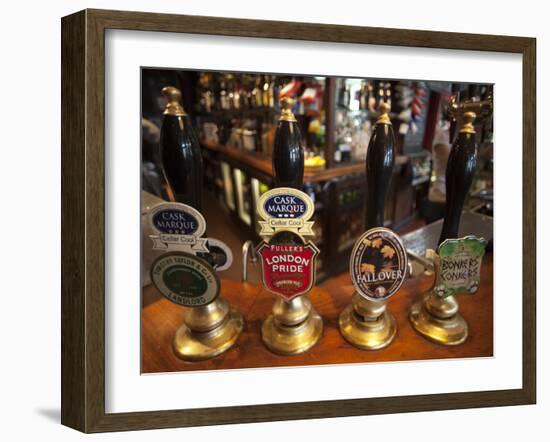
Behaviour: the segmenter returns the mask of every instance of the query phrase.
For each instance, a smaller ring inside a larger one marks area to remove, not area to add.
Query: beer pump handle
[[[181,91],[171,85],[162,89],[162,93],[166,99],[167,103],[164,110],[160,134],[160,153],[163,172],[172,200],[186,204],[200,211],[201,207],[202,185],[202,160],[197,138],[192,129],[189,117],[185,112],[181,104]]]
[[[446,169],[446,197],[444,221],[438,245],[447,239],[458,237],[460,220],[465,199],[473,180],[476,168],[477,160],[477,154],[476,133],[473,125],[476,115],[474,112],[465,112],[463,115],[463,122],[458,134],[453,144],[450,152]]]
[[[302,144],[300,131],[295,117],[292,112],[293,100],[289,98],[284,98],[280,100],[281,113],[275,135],[273,154],[273,165],[274,181],[275,187],[289,187],[301,190],[303,184],[304,168],[304,151]]]
[[[390,183],[394,165],[394,148],[395,140],[391,121],[389,117],[390,105],[383,101],[380,106],[380,115],[375,125],[374,130],[369,142],[366,161],[366,177],[367,181],[366,196],[366,229],[384,225],[384,210],[386,194]]]

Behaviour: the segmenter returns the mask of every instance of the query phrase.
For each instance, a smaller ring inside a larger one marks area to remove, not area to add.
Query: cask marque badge
[[[460,293],[475,293],[479,287],[480,281],[480,273],[482,261],[487,243],[485,239],[470,235],[460,239],[446,239],[438,248],[438,268],[434,290],[438,296],[445,297]]]
[[[151,268],[151,279],[158,291],[172,302],[189,307],[193,307],[202,306],[210,303],[216,299],[219,294],[220,288],[220,282],[218,277],[213,268],[203,259],[188,253],[182,252],[169,252],[160,256],[153,264]]]
[[[260,236],[270,236],[279,231],[291,231],[299,234],[303,236],[314,236],[312,229],[313,221],[309,221],[314,212],[314,204],[310,197],[305,193],[294,188],[280,187],[265,192],[259,199],[258,204],[258,212],[263,221],[259,221],[261,228]]]
[[[160,250],[182,251],[194,254],[198,252],[208,252],[207,243],[207,239],[202,237],[206,229],[206,222],[201,213],[192,207],[181,203],[167,203],[163,202],[158,204],[152,208],[149,214],[149,222],[156,234],[150,236],[153,242],[153,249]]]
[[[377,227],[367,231],[357,240],[351,254],[350,265],[350,272],[353,283],[358,293],[368,299],[375,300],[386,300],[398,291],[406,276],[408,268],[408,262],[406,250],[399,236],[388,228]]]
[[[304,242],[298,235],[287,232],[281,232],[274,235],[269,242],[262,241],[257,249],[262,261],[262,276],[264,285],[269,291],[282,297],[287,301],[311,291],[315,281],[315,259],[319,252],[316,246],[310,242]],[[290,234],[297,241],[279,241],[280,237]]]

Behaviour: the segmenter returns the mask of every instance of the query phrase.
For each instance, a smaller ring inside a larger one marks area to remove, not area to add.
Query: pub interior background
[[[160,126],[166,101],[161,92],[164,86],[174,86],[181,90],[183,106],[190,117],[200,142],[204,166],[204,181],[202,211],[208,225],[208,236],[221,239],[231,248],[234,258],[232,266],[219,274],[221,278],[240,281],[242,277],[242,247],[246,240],[258,244],[260,229],[256,207],[260,195],[273,187],[271,154],[281,98],[287,97],[295,99],[293,111],[297,118],[305,149],[304,191],[315,201],[315,243],[321,251],[317,261],[317,285],[352,284],[348,274],[349,256],[354,243],[365,230],[365,161],[368,143],[380,103],[384,101],[392,105],[390,114],[396,138],[396,159],[386,204],[384,225],[403,235],[443,218],[445,198],[445,168],[456,126],[450,111],[451,99],[481,101],[493,96],[493,85],[369,78],[346,78],[275,74],[261,74],[154,69],[144,68],[142,72],[142,210],[145,215],[148,206],[168,197],[161,167],[159,146]],[[492,221],[488,227],[492,234],[493,157],[492,120],[491,115],[475,120],[479,147],[477,171],[464,207],[466,212],[481,214]],[[247,281],[261,284],[260,265],[248,265]],[[143,274],[143,285],[148,284],[148,274]]]

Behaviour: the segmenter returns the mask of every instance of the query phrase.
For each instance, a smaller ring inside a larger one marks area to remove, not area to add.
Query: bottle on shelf
[[[263,87],[262,80],[261,76],[257,76],[254,83],[254,88],[252,89],[251,104],[253,108],[261,108],[263,105]]]
[[[220,89],[219,98],[220,108],[223,110],[229,110],[230,108],[228,93],[226,81],[222,79],[220,83]]]
[[[351,158],[351,149],[352,139],[351,130],[347,116],[342,122],[342,124],[337,132],[337,136],[334,155],[334,162],[339,163],[349,161]]]
[[[201,73],[199,77],[199,105],[201,112],[210,113],[213,109],[215,105],[215,96],[213,90],[212,75],[208,73]]]
[[[265,75],[263,80],[262,91],[262,103],[263,107],[268,108],[273,108],[273,86],[272,81],[270,75]]]
[[[358,98],[359,104],[359,109],[362,110],[367,110],[368,108],[368,102],[369,94],[367,82],[366,80],[362,80]]]
[[[340,82],[340,86],[338,96],[338,105],[341,109],[342,108],[348,109],[350,104],[350,90],[347,84],[345,79],[341,79]]]

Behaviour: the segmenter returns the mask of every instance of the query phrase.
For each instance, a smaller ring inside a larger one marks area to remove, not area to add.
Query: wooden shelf
[[[240,162],[265,174],[273,177],[271,158],[256,152],[251,152],[236,148],[227,146],[220,144],[201,142],[204,147],[211,151],[223,154],[235,161]],[[304,182],[320,182],[343,176],[354,174],[365,173],[365,162],[353,162],[326,169],[315,171],[311,171],[305,170],[304,177]]]

